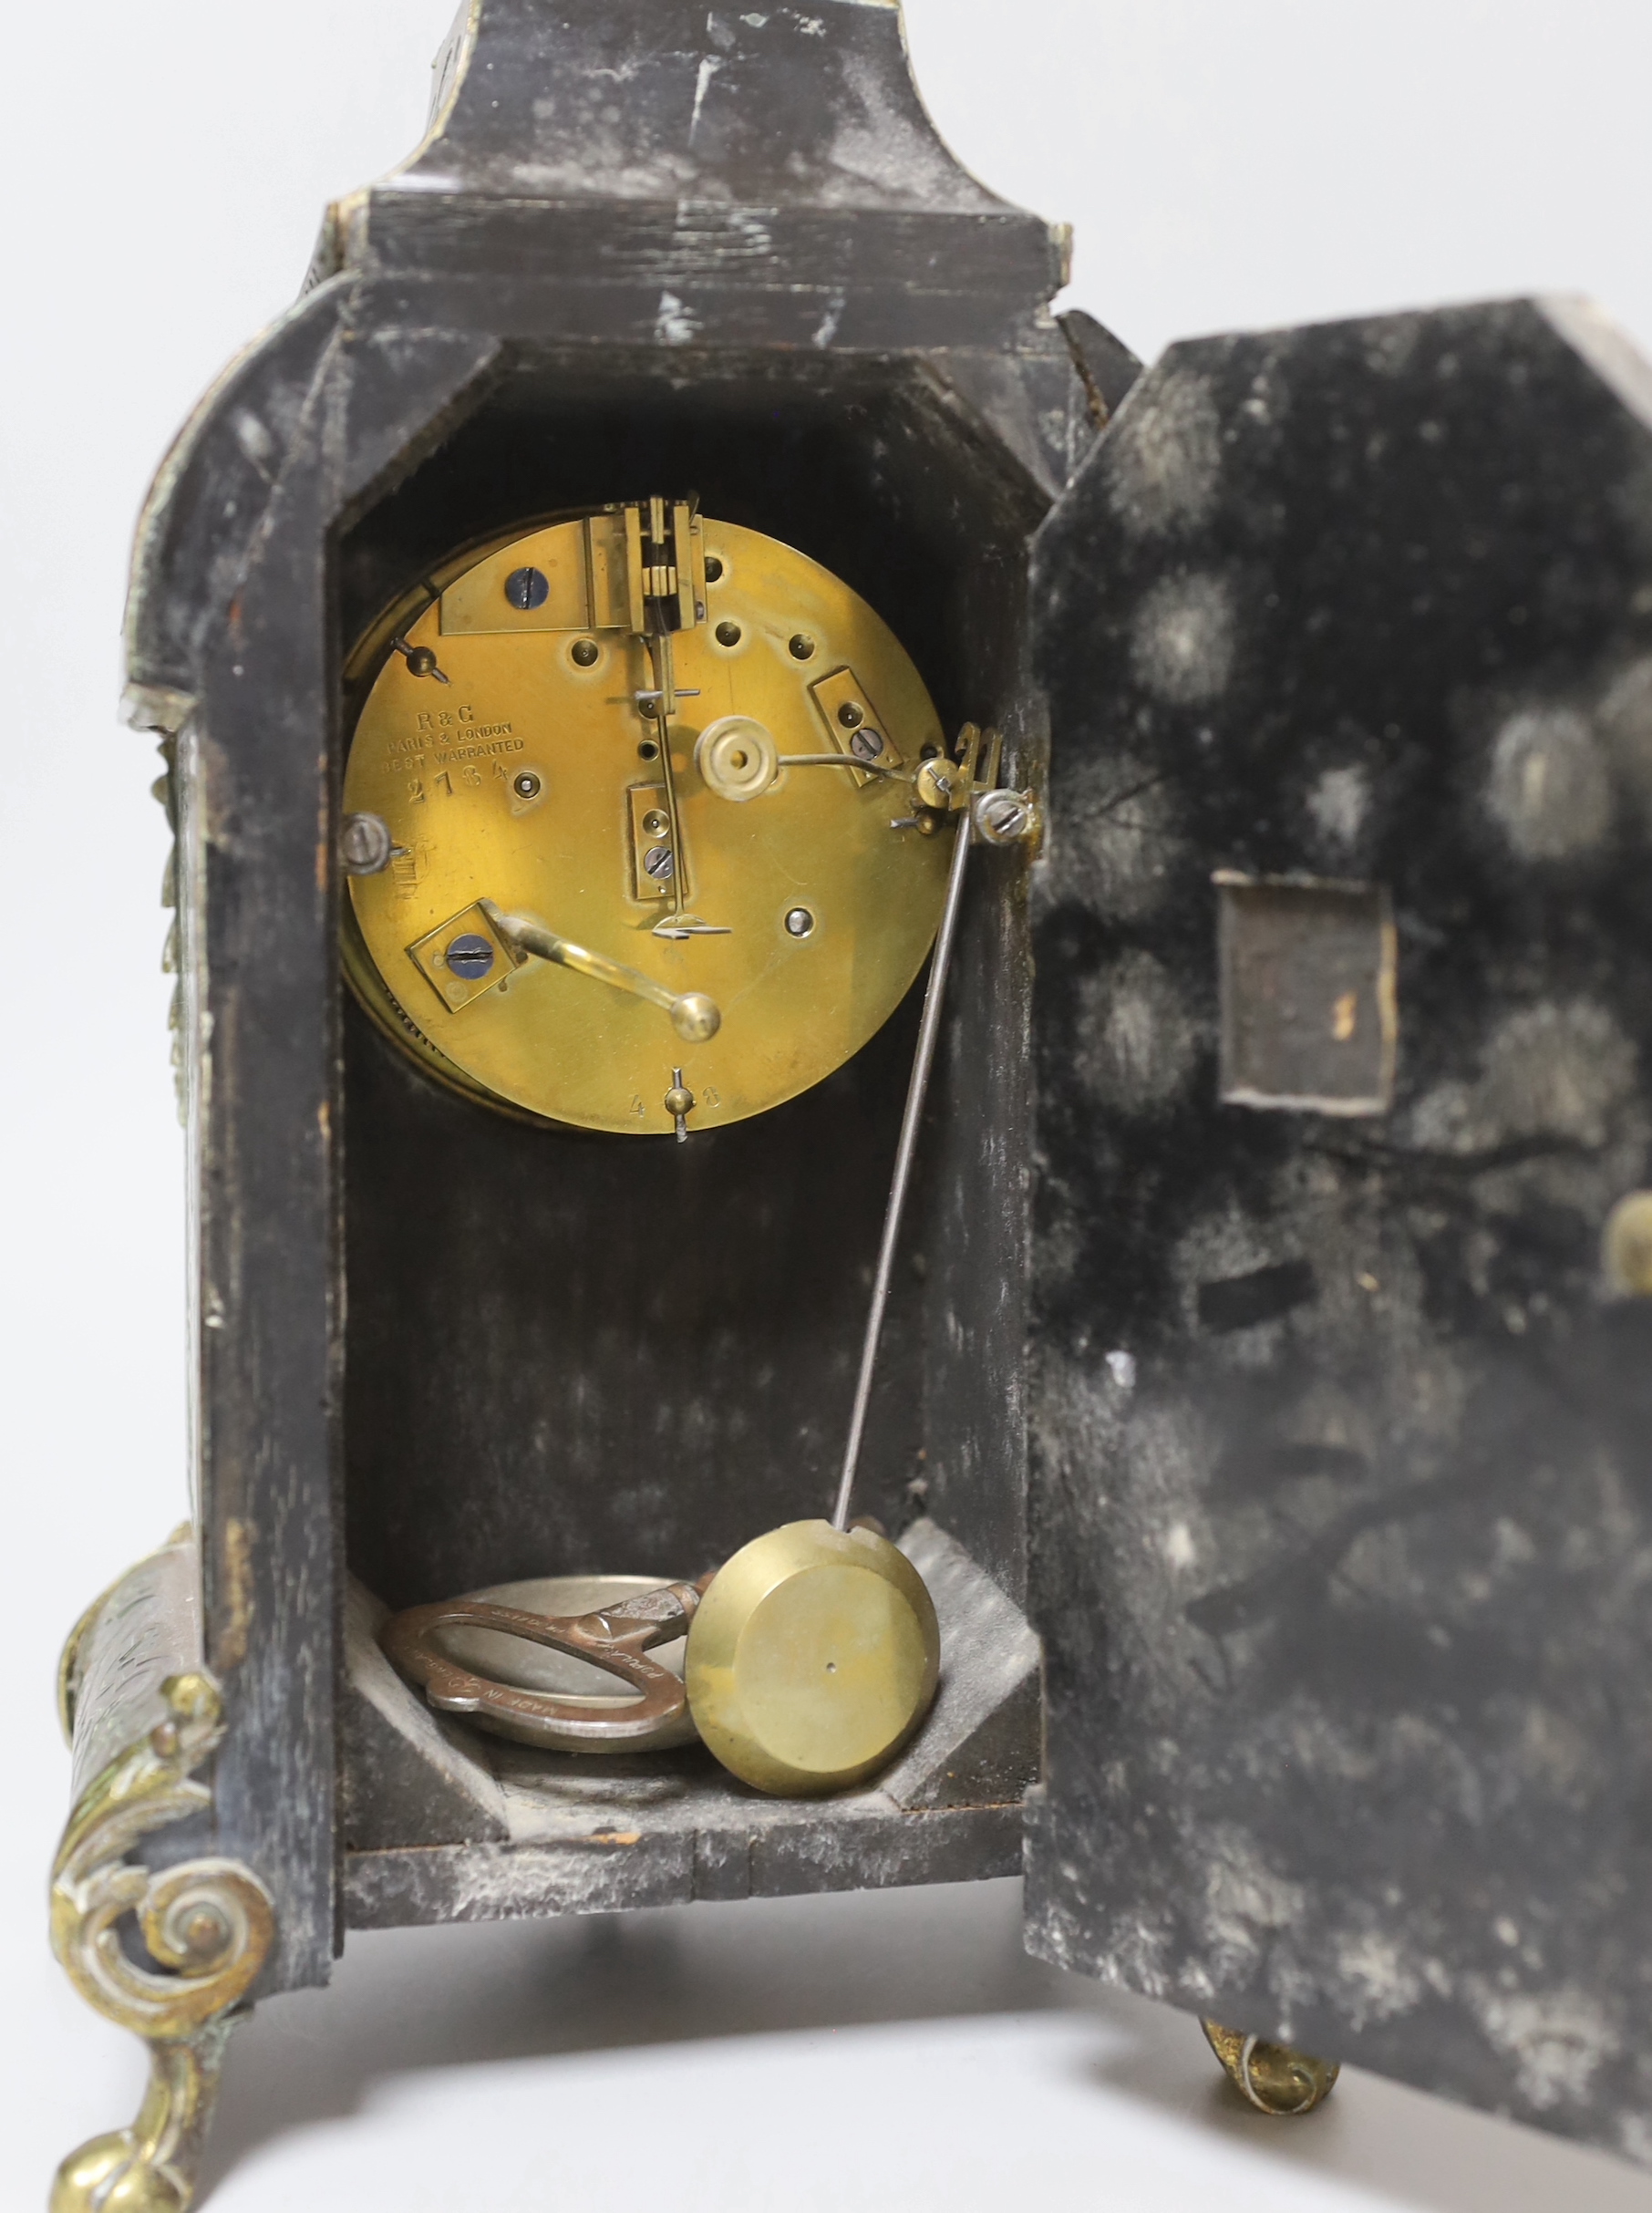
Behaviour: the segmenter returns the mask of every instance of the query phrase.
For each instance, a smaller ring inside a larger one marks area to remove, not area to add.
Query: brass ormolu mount
[[[193,1774],[222,1740],[225,1723],[220,1691],[204,1670],[188,1670],[169,1676],[159,1685],[163,1717],[107,1763],[81,1790],[54,1861],[50,1901],[53,1951],[80,1993],[100,2013],[147,2040],[150,2059],[150,2084],[135,2124],[92,2139],[62,2162],[52,2187],[50,2213],[182,2213],[191,2202],[230,2028],[270,1950],[275,1928],[272,1899],[255,1874],[236,1861],[212,1856],[153,1871],[127,1856],[144,1837],[210,1805],[212,1793]],[[64,1720],[72,1725],[77,1655],[113,1592],[85,1616],[70,1639],[59,1678]],[[121,1922],[134,1916],[153,1967],[134,1962],[122,1943]]]

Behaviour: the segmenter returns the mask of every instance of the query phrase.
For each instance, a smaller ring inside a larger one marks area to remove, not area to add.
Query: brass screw
[[[684,1084],[682,1069],[673,1069],[673,1084],[665,1095],[663,1105],[674,1122],[676,1140],[680,1143],[687,1142],[688,1134],[687,1117],[696,1104],[695,1096]]]
[[[915,797],[920,807],[927,807],[945,812],[950,809],[956,787],[955,776],[951,765],[938,760],[922,762],[915,780]]]
[[[991,792],[981,801],[978,811],[979,826],[989,842],[1009,843],[1026,835],[1033,822],[1032,807],[1020,794],[1003,790]]]
[[[449,680],[439,667],[434,650],[428,646],[410,647],[404,637],[397,636],[391,642],[393,649],[403,656],[409,674],[418,678],[433,677],[440,684],[446,686]]]
[[[372,813],[358,812],[346,816],[340,841],[340,853],[346,872],[352,875],[378,874],[388,866],[396,850],[392,832],[383,818]]]

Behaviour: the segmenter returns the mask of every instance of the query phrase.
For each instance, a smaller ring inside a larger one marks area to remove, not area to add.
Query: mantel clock
[[[1652,2156],[1645,1827],[1652,1790],[1652,371],[1587,307],[1522,301],[1180,344],[1151,370],[1059,295],[1067,239],[959,169],[923,114],[891,0],[728,10],[670,0],[469,0],[439,58],[428,135],[400,170],[329,209],[304,295],[206,397],[162,465],[139,528],[127,628],[130,720],[160,739],[174,828],[178,1064],[191,1178],[194,1451],[190,1520],[81,1621],[62,1663],[76,1796],[53,1878],[54,1942],[89,2001],[150,2040],[154,2078],[139,2120],[66,2161],[55,2206],[183,2207],[234,2012],[321,1981],[351,1930],[1025,1873],[1029,1946],[1195,2013],[1253,2105],[1306,2112],[1345,2059],[1640,2158]]]

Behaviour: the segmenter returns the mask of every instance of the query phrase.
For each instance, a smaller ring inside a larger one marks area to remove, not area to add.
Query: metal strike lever
[[[531,915],[507,914],[485,897],[477,903],[498,935],[517,950],[564,967],[649,1001],[667,1013],[678,1035],[688,1043],[707,1041],[720,1029],[720,1010],[707,995],[696,992],[677,995],[634,967],[563,938]]]

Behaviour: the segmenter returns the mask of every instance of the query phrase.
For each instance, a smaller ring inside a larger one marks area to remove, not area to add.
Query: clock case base
[[[935,1600],[948,1665],[937,1697],[914,1741],[874,1783],[821,1803],[764,1797],[734,1780],[698,1744],[664,1754],[582,1759],[508,1742],[436,1716],[388,1665],[373,1637],[384,1610],[355,1583],[347,1604],[342,1822],[348,1840],[343,1881],[350,1928],[568,1912],[965,1879],[1020,1871],[1022,1798],[1038,1766],[1038,1645],[1017,1606],[926,1516],[909,1526],[901,1542]]]

